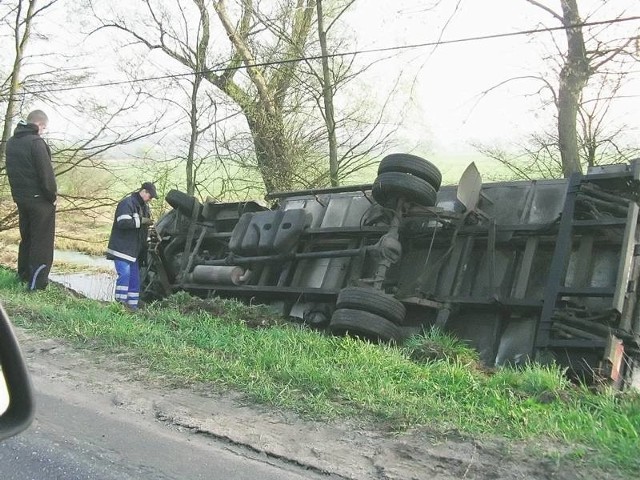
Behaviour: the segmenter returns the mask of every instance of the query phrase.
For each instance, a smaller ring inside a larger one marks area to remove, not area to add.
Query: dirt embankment
[[[463,438],[454,432],[448,435],[436,434],[425,429],[399,433],[389,432],[379,426],[359,424],[353,421],[328,423],[306,421],[291,413],[275,411],[244,402],[240,396],[216,391],[214,387],[172,388],[142,369],[137,370],[124,360],[86,350],[77,350],[62,342],[38,337],[20,329],[20,340],[37,388],[40,379],[63,381],[77,395],[83,392],[104,395],[120,408],[135,412],[153,422],[167,422],[185,429],[185,442],[189,442],[189,435],[205,435],[212,439],[240,446],[320,472],[325,472],[333,478],[362,479],[535,479],[619,478],[561,461],[562,452],[548,445],[524,444],[503,440],[479,440]],[[542,456],[543,449],[556,455]]]

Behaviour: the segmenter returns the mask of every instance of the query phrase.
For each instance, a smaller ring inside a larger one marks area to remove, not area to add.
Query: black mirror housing
[[[35,408],[31,381],[16,337],[10,321],[2,305],[0,305],[0,366],[4,379],[9,399],[8,407],[0,416],[0,441],[20,433],[30,425],[33,418]]]

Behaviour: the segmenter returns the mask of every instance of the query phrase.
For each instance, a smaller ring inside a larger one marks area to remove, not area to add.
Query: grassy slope
[[[127,352],[132,361],[146,366],[174,383],[210,382],[243,392],[254,401],[277,407],[291,409],[314,418],[360,417],[384,422],[386,426],[395,429],[424,426],[444,432],[453,429],[473,436],[494,435],[517,439],[553,440],[536,453],[558,456],[571,461],[583,461],[597,468],[614,468],[624,475],[640,469],[640,397],[637,393],[617,394],[606,391],[596,393],[570,385],[556,369],[533,367],[519,371],[504,369],[489,373],[477,366],[474,353],[442,335],[416,339],[404,348],[374,345],[347,338],[335,338],[277,321],[264,308],[243,306],[235,302],[215,301],[209,304],[180,294],[133,315],[114,304],[107,308],[95,301],[73,298],[58,288],[32,294],[24,292],[11,271],[0,269],[0,296],[15,324],[45,335],[71,340],[79,346],[110,352]],[[552,446],[563,445],[562,454]]]

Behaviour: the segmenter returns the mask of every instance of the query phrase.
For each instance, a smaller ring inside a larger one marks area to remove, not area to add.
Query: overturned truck
[[[165,199],[174,208],[158,220],[150,240],[147,266],[143,272],[143,299],[150,300],[182,290],[201,296],[223,296],[270,304],[286,315],[337,334],[348,333],[373,340],[397,342],[435,325],[472,344],[486,365],[522,364],[530,360],[558,363],[580,379],[609,379],[616,387],[638,386],[640,369],[639,228],[640,162],[592,168],[586,175],[575,174],[568,179],[484,183],[474,164],[468,166],[457,186],[441,186],[441,173],[432,163],[411,154],[392,154],[382,159],[374,184],[277,193],[267,197],[275,203],[271,209],[257,202],[203,203],[174,189]]]

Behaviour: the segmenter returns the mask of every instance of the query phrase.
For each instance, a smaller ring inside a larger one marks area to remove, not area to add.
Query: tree
[[[59,0],[50,0],[37,9],[38,0],[17,0],[17,3],[2,13],[1,21],[9,23],[11,28],[14,51],[12,66],[10,71],[0,87],[1,96],[6,104],[4,115],[4,124],[0,141],[0,171],[4,170],[6,143],[11,135],[13,123],[16,113],[23,64],[25,60],[28,43],[31,39],[32,27],[36,17],[56,3]]]
[[[558,13],[549,7],[535,0],[525,0],[529,3],[549,13],[565,27],[564,31],[567,39],[567,49],[561,54],[562,64],[559,72],[557,93],[553,92],[558,114],[557,119],[558,143],[564,176],[568,177],[571,173],[582,171],[579,149],[578,117],[583,99],[583,92],[590,79],[605,66],[623,57],[630,57],[638,36],[605,40],[602,30],[594,32],[584,26],[578,9],[577,0],[559,0],[562,13]],[[583,116],[583,133],[589,133],[584,130],[586,119],[593,126],[593,117]],[[592,137],[588,142],[592,148],[597,144]],[[595,151],[590,152],[591,162],[595,157]],[[585,28],[589,36],[585,41]]]
[[[286,0],[268,7],[252,0],[242,0],[229,8],[225,0],[206,2],[202,0],[182,0],[168,6],[153,0],[144,0],[144,10],[135,10],[139,18],[126,17],[114,11],[98,11],[98,3],[90,2],[102,28],[116,29],[127,34],[136,44],[145,46],[148,50],[161,52],[192,73],[200,72],[203,78],[232,100],[244,115],[253,141],[256,161],[267,191],[284,190],[294,187],[295,159],[287,142],[285,111],[287,98],[293,75],[304,54],[315,13],[315,0]],[[186,27],[187,35],[177,31],[176,24]],[[212,32],[212,17],[219,30]],[[228,41],[222,44],[222,35]]]
[[[101,158],[110,150],[128,145],[159,131],[158,118],[149,118],[148,108],[145,123],[141,124],[137,118],[122,119],[134,114],[143,104],[143,96],[129,87],[100,103],[88,95],[82,95],[82,84],[92,77],[88,70],[70,60],[83,58],[83,52],[76,50],[68,55],[61,47],[62,53],[46,48],[49,37],[43,22],[36,22],[44,12],[54,14],[64,3],[57,0],[50,0],[42,3],[37,0],[20,0],[14,5],[0,4],[0,37],[11,39],[15,47],[11,53],[10,70],[4,73],[0,91],[0,104],[3,108],[4,126],[0,147],[0,180],[5,188],[4,160],[5,144],[12,132],[16,119],[27,114],[36,103],[50,114],[55,111],[56,118],[70,118],[78,130],[65,132],[61,138],[51,131],[47,140],[51,147],[54,167],[59,186],[58,213],[71,212],[94,215],[98,207],[113,204],[114,200],[108,185],[100,185],[95,180],[95,170],[107,169]],[[17,226],[17,213],[4,188],[0,200],[0,230],[12,229]],[[77,180],[84,177],[87,181],[87,188],[83,190]],[[94,171],[94,176],[81,174],[90,170]]]
[[[327,133],[329,148],[329,160],[330,182],[331,186],[335,186],[339,185],[338,170],[338,157],[336,131],[333,96],[333,85],[331,81],[331,73],[329,65],[327,38],[327,31],[324,26],[324,18],[322,0],[317,0],[317,23],[318,37],[320,45],[322,62],[322,76],[321,85],[323,94],[322,96],[324,103],[324,117]]]
[[[628,127],[611,121],[608,115],[612,106],[612,102],[618,95],[626,76],[625,71],[614,75],[608,71],[605,75],[596,74],[592,78],[592,95],[587,99],[580,101],[577,119],[577,152],[579,156],[581,168],[607,164],[629,162],[640,155],[640,147],[626,144],[624,132]],[[478,143],[474,145],[480,153],[501,163],[516,177],[525,179],[546,178],[559,178],[565,175],[559,147],[558,130],[550,128],[541,132],[532,133],[522,142],[517,144],[515,150],[521,152],[515,155],[501,148]]]
[[[10,61],[10,70],[3,75],[4,79],[0,85],[0,105],[4,105],[2,136],[0,138],[0,178],[4,187],[6,178],[4,174],[5,166],[6,143],[11,135],[15,117],[16,117],[22,79],[22,72],[27,54],[27,47],[31,39],[33,24],[37,16],[57,2],[57,0],[51,0],[37,9],[37,0],[18,0],[16,4],[8,5],[0,5],[0,24],[8,29],[8,33],[2,32],[2,37],[11,39],[7,44],[13,44],[12,57]],[[14,207],[8,208],[2,207],[0,211],[0,231],[17,226],[17,211]]]
[[[352,0],[338,0],[319,4],[317,21],[318,39],[309,43],[308,57],[296,75],[297,88],[292,88],[291,115],[295,131],[300,132],[291,142],[298,150],[298,157],[307,159],[300,183],[310,188],[329,185],[336,186],[345,181],[353,181],[356,176],[376,164],[380,154],[390,148],[391,138],[398,128],[402,110],[388,108],[398,98],[403,71],[399,71],[395,77],[388,75],[389,82],[381,82],[377,75],[373,85],[366,84],[367,73],[376,66],[393,56],[398,52],[372,60],[347,52],[355,50],[356,40],[349,25],[341,21],[356,2]]]
[[[171,127],[168,134],[156,139],[152,148],[144,151],[141,159],[144,160],[145,170],[156,172],[159,177],[166,177],[167,185],[200,197],[211,196],[216,198],[231,197],[243,197],[242,190],[250,183],[253,192],[260,191],[264,188],[261,181],[256,182],[238,182],[233,179],[238,176],[251,177],[242,174],[245,169],[241,160],[247,153],[233,155],[234,144],[247,142],[231,132],[231,141],[225,137],[224,123],[238,116],[237,114],[221,115],[218,110],[227,111],[229,107],[221,103],[211,92],[212,87],[206,82],[202,82],[202,76],[194,73],[192,77],[177,77],[161,83],[154,82],[155,86],[150,86],[151,81],[146,81],[145,89],[154,91],[159,93],[147,93],[151,100],[160,105],[164,104],[170,113]],[[184,171],[184,176],[180,174],[179,170]],[[255,183],[260,184],[255,189]]]
[[[615,14],[615,5],[602,3],[602,7],[581,20],[575,0],[561,0],[562,13],[556,13],[553,9],[534,0],[525,0],[551,15],[566,27],[561,34],[567,38],[566,48],[556,42],[555,33],[551,32],[554,50],[546,57],[551,66],[547,73],[533,74],[506,80],[486,91],[483,95],[514,80],[534,80],[541,86],[534,94],[543,99],[542,108],[553,107],[555,123],[554,127],[530,134],[525,140],[515,145],[515,155],[504,148],[477,144],[476,149],[485,155],[503,164],[518,178],[563,177],[595,165],[628,161],[637,156],[640,150],[625,139],[626,125],[612,119],[611,111],[614,102],[624,100],[624,88],[631,77],[637,54],[634,50],[638,37],[637,33],[624,28],[624,12]],[[606,17],[595,17],[598,13]]]

